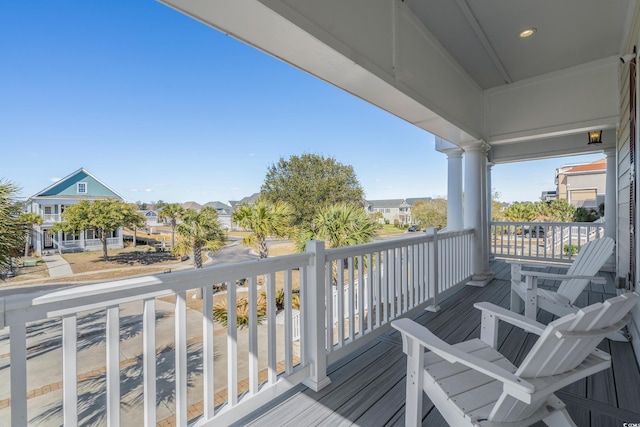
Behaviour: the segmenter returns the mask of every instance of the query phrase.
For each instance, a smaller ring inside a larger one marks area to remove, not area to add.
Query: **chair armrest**
[[[405,318],[397,320],[391,322],[392,327],[401,332],[403,339],[403,345],[405,353],[407,353],[407,340],[411,339],[423,347],[431,351],[451,363],[460,363],[468,367],[484,374],[501,382],[511,390],[516,391],[518,398],[528,399],[523,395],[529,395],[535,392],[535,387],[530,383],[522,379],[510,372],[494,364],[467,353],[443,341],[426,328],[411,320]]]
[[[522,271],[519,273],[523,276],[530,276],[545,279],[560,281],[572,279],[584,279],[589,280],[594,283],[601,284],[606,284],[606,278],[598,276],[576,275],[568,275],[548,273],[544,272],[528,271]]]
[[[485,321],[484,313],[506,322],[509,323],[526,331],[540,336],[547,326],[536,321],[519,314],[487,302],[474,303],[475,308],[480,309],[483,313],[483,322]],[[486,329],[485,325],[483,324],[483,329]]]
[[[564,263],[553,263],[535,262],[520,260],[508,259],[504,261],[508,264],[516,264],[522,266],[530,267],[535,268],[562,268],[566,269],[570,268],[572,264]]]

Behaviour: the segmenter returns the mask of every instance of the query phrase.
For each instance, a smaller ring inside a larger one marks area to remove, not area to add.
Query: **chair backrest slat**
[[[567,272],[568,275],[576,275],[595,276],[613,253],[615,245],[614,241],[609,237],[603,237],[586,243],[580,250],[576,258]],[[572,304],[575,301],[590,281],[586,279],[571,279],[562,282],[559,287],[557,293],[569,299]]]

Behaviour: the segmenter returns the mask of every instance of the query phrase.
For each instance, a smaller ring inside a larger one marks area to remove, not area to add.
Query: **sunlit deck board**
[[[329,367],[331,385],[316,394],[302,386],[297,387],[281,398],[242,420],[236,425],[321,426],[404,426],[405,360],[398,332],[391,330],[365,348]],[[579,426],[620,426],[624,422],[640,422],[640,373],[630,344],[605,341],[599,347],[613,356],[613,368],[576,383],[558,392],[558,396],[565,401],[574,420]],[[476,301],[489,301],[508,308],[510,270],[506,263],[497,261],[491,264],[497,278],[484,288],[465,287],[440,303],[442,309],[436,313],[424,311],[415,317],[416,321],[427,326],[438,336],[448,342],[453,343],[479,336],[480,313],[472,307]],[[508,325],[501,325],[499,348],[510,360],[520,363],[537,338]],[[615,295],[611,273],[603,273],[608,280],[607,286],[591,285],[580,297],[577,304],[582,305],[598,302]],[[425,396],[423,426],[447,425]],[[544,322],[553,320],[550,314],[539,311],[538,320]],[[541,287],[552,287],[555,283],[544,281]],[[563,270],[554,268],[547,271],[559,273]]]

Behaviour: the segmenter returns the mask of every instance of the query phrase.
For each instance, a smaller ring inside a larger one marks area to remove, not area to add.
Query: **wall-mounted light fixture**
[[[602,134],[602,130],[597,130],[599,131],[589,131],[588,134],[589,145],[594,144],[601,144],[602,142],[602,138],[601,140]]]

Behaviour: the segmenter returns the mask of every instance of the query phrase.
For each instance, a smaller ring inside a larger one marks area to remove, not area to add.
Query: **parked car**
[[[420,230],[419,226],[415,225],[411,225],[408,229],[408,232],[415,232],[420,231]]]
[[[529,234],[533,237],[544,237],[545,233],[544,227],[542,226],[533,226],[531,227],[525,228],[523,231],[525,236],[529,235]]]

